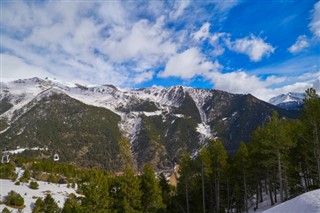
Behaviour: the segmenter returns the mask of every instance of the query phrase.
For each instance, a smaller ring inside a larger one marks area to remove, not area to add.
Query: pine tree
[[[171,190],[170,185],[168,183],[164,174],[162,172],[159,177],[159,184],[161,191],[162,195],[161,193],[163,203],[167,205],[168,206],[170,205],[171,201],[171,194],[170,196]]]
[[[86,209],[91,211],[106,210],[111,206],[110,202],[109,189],[109,185],[107,176],[102,173],[102,172],[95,169],[92,169],[89,174],[87,174],[83,181],[83,182],[80,187],[84,195],[84,198],[82,199],[82,203],[85,208]]]
[[[180,167],[180,174],[178,188],[178,194],[183,195],[183,196],[185,199],[185,212],[188,213],[190,212],[190,193],[191,189],[190,184],[190,179],[192,176],[192,168],[193,168],[192,164],[192,160],[189,154],[188,153],[184,153],[181,158]]]
[[[66,201],[62,210],[62,213],[73,213],[80,212],[80,205],[76,196],[73,193],[69,195]]]
[[[209,145],[208,149],[211,157],[212,167],[212,175],[211,179],[213,180],[214,184],[214,190],[215,210],[216,212],[220,212],[221,208],[221,181],[222,183],[224,173],[226,172],[227,166],[228,155],[221,141],[217,140],[218,141],[214,141]]]
[[[32,213],[39,213],[43,212],[42,209],[43,204],[43,200],[40,198],[39,197],[36,201],[34,206],[32,210]]]
[[[163,203],[161,193],[161,189],[158,180],[156,179],[155,172],[150,165],[144,165],[142,175],[140,176],[141,184],[142,198],[141,196],[143,203],[142,201],[143,212],[155,212],[159,209],[161,209],[165,207]]]
[[[114,208],[120,212],[141,212],[141,198],[142,194],[140,190],[140,179],[136,176],[135,175],[134,171],[129,167],[128,166],[125,170],[124,174],[116,179],[115,182],[114,186],[112,186],[113,190],[113,196],[115,200],[115,204],[113,208]]]
[[[311,163],[315,162],[316,168],[316,181],[319,188],[320,186],[320,143],[319,139],[320,119],[320,100],[317,94],[315,89],[311,88],[310,88],[306,90],[306,92],[304,100],[304,107],[303,112],[302,119],[304,126],[304,136],[305,142],[307,145],[306,150],[310,150],[310,151],[307,155],[313,156],[313,158],[309,159],[309,163]],[[309,169],[312,170],[312,168]]]
[[[60,211],[61,211],[59,207],[55,201],[50,194],[47,194],[43,202],[41,207],[41,211],[39,212],[50,213],[60,213]]]
[[[246,212],[248,212],[248,199],[247,176],[248,172],[249,156],[247,146],[242,142],[241,141],[239,148],[234,157],[234,171],[237,172],[237,176],[239,173],[239,177],[242,177],[242,184],[243,188],[242,199],[245,213]]]
[[[209,178],[212,173],[212,164],[209,152],[207,148],[203,147],[200,151],[199,156],[199,162],[201,169],[201,179],[202,197],[202,208],[203,212],[206,212],[206,192],[205,185]]]

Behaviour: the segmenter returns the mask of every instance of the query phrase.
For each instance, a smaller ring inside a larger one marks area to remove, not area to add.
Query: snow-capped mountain
[[[1,148],[13,149],[17,146],[24,147],[49,147],[48,153],[40,156],[49,156],[54,152],[59,152],[62,161],[72,161],[84,166],[98,166],[116,170],[129,163],[138,167],[147,162],[159,168],[164,168],[171,164],[172,159],[186,151],[193,155],[210,140],[218,138],[222,140],[229,151],[233,152],[238,146],[240,141],[247,141],[250,134],[258,125],[267,121],[274,110],[278,111],[281,116],[295,117],[295,115],[259,100],[250,95],[231,94],[224,91],[200,89],[181,86],[174,86],[166,88],[156,87],[137,89],[122,89],[111,85],[93,86],[86,86],[78,84],[70,84],[51,79],[32,78],[5,83],[1,82],[0,105],[0,132]],[[26,153],[34,156],[34,153]]]
[[[301,108],[303,104],[304,94],[302,93],[296,93],[290,92],[288,93],[279,95],[270,99],[269,102],[270,103],[276,106],[286,109],[301,109]]]

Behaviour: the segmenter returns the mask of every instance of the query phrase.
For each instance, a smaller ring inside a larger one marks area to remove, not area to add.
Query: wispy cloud
[[[314,8],[312,14],[312,19],[309,25],[310,29],[314,35],[315,37],[320,38],[320,1],[318,1],[318,2],[314,4]]]
[[[307,39],[306,35],[302,35],[298,37],[296,41],[292,46],[288,48],[288,51],[294,54],[295,54],[302,51],[303,50],[308,47],[309,47],[309,43]]]

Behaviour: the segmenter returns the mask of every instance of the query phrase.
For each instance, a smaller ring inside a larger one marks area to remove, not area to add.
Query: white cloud
[[[201,54],[199,49],[195,48],[190,48],[181,53],[171,57],[165,67],[164,71],[160,73],[159,74],[160,77],[167,77],[171,76],[178,77],[185,79],[189,79],[198,75],[203,75],[213,70],[218,70],[222,67],[221,66],[217,61],[213,63],[209,61],[206,60]]]
[[[315,37],[320,38],[320,1],[318,1],[318,2],[314,4],[314,7],[312,15],[312,19],[309,25],[310,29],[314,35]]]
[[[220,33],[214,33],[210,38],[210,43],[213,47],[213,56],[218,56],[223,54],[225,50],[225,44],[224,44],[230,35],[228,33],[222,32],[218,32]]]
[[[133,79],[135,80],[133,80],[135,84],[139,84],[141,83],[152,79],[154,75],[154,72],[152,71],[147,71],[149,72],[144,72],[140,75],[138,75]]]
[[[144,60],[149,61],[153,63],[156,63],[164,57],[174,54],[176,51],[176,44],[170,41],[170,33],[169,33],[163,29],[163,19],[159,18],[155,24],[152,24],[148,21],[143,19],[133,24],[132,28],[128,30],[123,34],[116,33],[112,33],[112,36],[106,39],[104,42],[102,51],[108,55],[110,59],[116,62],[131,60]]]
[[[200,29],[198,30],[200,31],[198,31],[193,34],[193,38],[197,41],[199,41],[209,38],[210,34],[209,30],[210,28],[210,23],[206,22],[207,23],[204,23]]]
[[[216,6],[216,10],[217,9],[222,12],[223,12],[227,11],[234,7],[238,4],[239,4],[240,1],[238,0],[228,0],[226,1],[215,1]]]
[[[300,52],[309,46],[309,43],[307,37],[304,35],[300,35],[297,39],[295,43],[290,47],[289,46],[288,51],[294,54]]]
[[[243,53],[249,56],[250,60],[256,62],[260,61],[263,57],[268,56],[272,53],[274,52],[275,48],[270,45],[272,44],[267,43],[262,39],[253,35],[251,35],[244,38],[233,41],[227,40],[227,45],[229,49],[236,52]]]
[[[174,10],[170,13],[170,17],[173,19],[176,19],[182,15],[187,7],[188,7],[191,2],[190,0],[184,0],[182,1],[175,1],[174,8]]]
[[[46,70],[41,67],[36,66],[26,63],[23,59],[7,54],[1,54],[0,56],[2,60],[1,78],[6,79],[17,79],[17,76],[22,79],[27,78],[38,77],[42,78],[49,77],[55,77],[50,73]]]
[[[206,74],[206,78],[210,80],[214,84],[214,88],[238,94],[247,94],[249,93],[262,100],[267,101],[271,98],[276,96],[282,94],[290,92],[304,92],[308,88],[314,86],[318,86],[320,77],[320,73],[316,73],[317,78],[307,79],[300,81],[295,77],[281,77],[271,76],[265,79],[263,79],[255,75],[248,74],[247,72],[241,71],[236,72],[225,73],[215,72],[211,72]],[[277,86],[280,82],[284,85],[275,87],[276,84]],[[313,78],[315,75],[313,72]]]
[[[31,66],[42,68],[61,78],[74,79],[95,83],[108,83],[123,86],[130,86],[150,79],[153,75],[150,69],[166,61],[170,55],[175,54],[182,40],[173,42],[171,38],[176,39],[164,26],[164,17],[160,17],[153,21],[149,21],[135,17],[134,8],[130,5],[119,2],[105,2],[101,3],[85,2],[78,3],[70,2],[45,2],[41,4],[22,2],[8,2],[4,10],[5,16],[1,23],[5,28],[3,39],[3,45],[4,51],[16,56]],[[19,72],[15,72],[16,78],[21,78]],[[95,17],[89,14],[96,14]]]

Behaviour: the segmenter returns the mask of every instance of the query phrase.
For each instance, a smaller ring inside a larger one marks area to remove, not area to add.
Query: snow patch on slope
[[[211,138],[212,134],[211,136],[211,130],[210,126],[204,123],[199,123],[201,124],[198,124],[197,128],[196,128],[198,132],[207,138]]]

